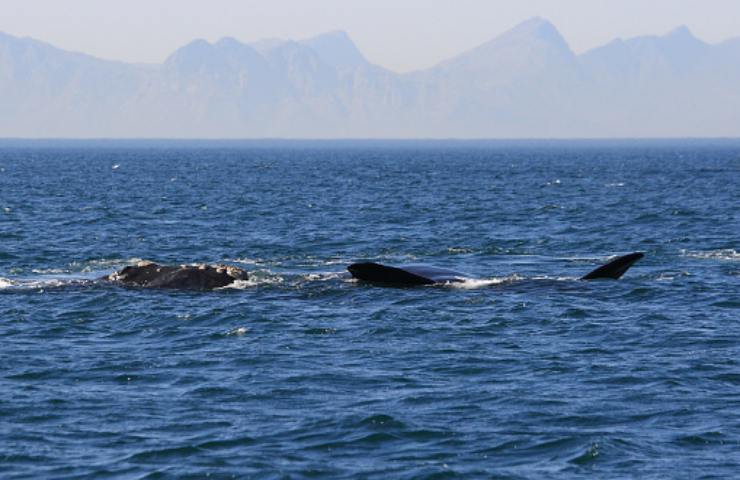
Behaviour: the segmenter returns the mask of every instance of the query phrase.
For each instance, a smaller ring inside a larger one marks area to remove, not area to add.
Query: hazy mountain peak
[[[680,25],[669,32],[665,37],[674,38],[695,38],[689,28],[685,25]]]
[[[204,39],[196,39],[178,49],[167,58],[165,62],[165,66],[175,69],[184,73],[193,73],[197,71],[204,71],[215,67],[215,63],[214,46]]]
[[[707,44],[694,36],[687,26],[683,25],[674,29],[663,37],[664,42],[679,45],[684,48],[694,48],[692,49],[707,47]]]
[[[338,29],[337,31],[328,32],[305,40],[301,42],[315,51],[324,63],[339,68],[353,68],[367,64],[367,60],[357,48],[347,33]]]
[[[537,42],[561,49],[570,51],[570,49],[565,40],[554,25],[550,22],[540,17],[534,17],[523,22],[511,29],[505,32],[493,40],[495,42]]]
[[[186,75],[196,74],[201,75],[220,75],[225,73],[253,69],[265,60],[254,48],[231,37],[225,37],[212,44],[202,39],[195,40],[175,51],[165,62],[165,67]]]
[[[535,17],[523,22],[493,39],[458,56],[444,62],[435,68],[450,72],[454,71],[463,72],[462,76],[477,75],[502,75],[508,78],[517,77],[528,72],[540,71],[549,67],[568,68],[574,65],[575,57],[570,48],[558,31],[550,22],[539,17]]]
[[[631,38],[624,40],[624,43],[628,45],[638,45],[643,47],[648,46],[670,46],[672,45],[689,47],[694,46],[706,46],[707,44],[694,36],[687,26],[682,25],[673,29],[667,33],[661,36],[653,35],[644,35]]]
[[[547,20],[541,17],[533,17],[522,22],[505,33],[512,34],[533,35],[545,37],[551,36],[560,35],[555,26]]]
[[[213,46],[226,60],[229,63],[236,69],[243,68],[253,67],[255,62],[263,61],[265,59],[251,46],[241,42],[232,37],[223,37],[216,42]]]
[[[588,58],[608,52],[622,51],[621,55],[629,55],[636,59],[641,56],[658,54],[673,57],[672,61],[681,62],[682,58],[699,53],[710,46],[694,36],[687,26],[683,25],[675,28],[663,36],[649,35],[635,37],[627,39],[616,39],[603,46],[594,48],[583,55]]]
[[[214,45],[218,47],[229,48],[238,47],[242,47],[245,45],[232,37],[223,37],[217,41]]]
[[[203,39],[196,39],[181,47],[174,52],[173,55],[184,54],[205,53],[211,50],[212,46],[207,40]]]
[[[204,39],[196,39],[181,47],[171,54],[166,61],[167,64],[177,60],[186,58],[193,59],[199,58],[204,59],[210,56],[214,46]]]

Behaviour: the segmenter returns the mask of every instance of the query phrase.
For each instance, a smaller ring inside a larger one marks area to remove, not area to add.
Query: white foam
[[[265,262],[263,261],[265,260],[258,258],[253,258],[255,259],[248,258],[244,258],[224,259],[225,263],[226,262],[249,265],[259,265]]]
[[[664,272],[659,275],[656,280],[659,281],[671,281],[677,278],[690,276],[689,272],[682,271],[680,272]]]
[[[57,268],[49,268],[47,269],[32,269],[31,272],[35,274],[41,275],[58,274],[62,274],[69,273],[69,270],[65,269]]]
[[[716,249],[718,250],[698,251],[693,251],[681,250],[681,255],[691,258],[704,259],[731,261],[740,261],[740,253],[733,249]]]
[[[484,279],[467,279],[462,282],[453,282],[445,283],[445,286],[462,289],[475,289],[488,287],[525,281],[548,281],[569,282],[579,280],[580,277],[566,276],[522,276],[518,274],[512,274],[504,277],[496,277]]]
[[[447,249],[447,253],[452,254],[470,254],[475,253],[475,250],[470,248],[462,247],[448,247]]]
[[[353,262],[343,259],[339,259],[335,258],[327,259],[311,257],[308,257],[303,259],[296,263],[297,266],[302,267],[328,267],[336,265],[347,265]]]
[[[66,286],[83,285],[89,285],[92,280],[73,275],[61,275],[63,276],[45,277],[37,277],[17,278],[12,280],[5,278],[0,278],[0,289],[7,289],[12,288],[19,291],[52,289]]]
[[[74,284],[78,282],[78,280],[52,279],[45,279],[32,282],[28,285],[34,288],[55,288]]]
[[[342,259],[330,259],[320,262],[320,265],[327,266],[337,265],[340,264],[345,265],[352,262]]]
[[[140,259],[142,258],[135,257],[127,259],[115,258],[105,258],[82,261],[72,261],[64,268],[54,267],[56,268],[40,268],[31,270],[32,273],[42,275],[54,275],[75,273],[87,273],[96,272],[104,270],[116,269],[128,265],[134,265],[145,260]]]
[[[609,256],[599,257],[574,256],[568,257],[564,257],[564,259],[571,262],[584,263],[601,263],[609,261],[617,257],[614,255]]]
[[[550,281],[567,282],[576,281],[581,279],[581,277],[575,276],[549,276],[545,275],[544,276],[522,277],[521,276],[518,280],[544,281]]]
[[[302,278],[307,281],[327,281],[341,279],[349,274],[345,272],[321,272],[317,273],[305,274]]]
[[[57,278],[52,278],[50,279],[38,279],[20,280],[16,281],[14,285],[20,288],[32,290],[39,289],[41,290],[51,288],[55,288],[76,283],[72,280],[65,280]]]
[[[504,277],[496,277],[484,279],[472,279],[470,278],[466,279],[462,282],[448,282],[443,285],[454,288],[463,289],[475,289],[488,287],[516,281],[524,279],[523,278],[515,274]]]
[[[243,290],[260,286],[280,284],[284,282],[284,278],[281,276],[269,271],[257,271],[249,273],[249,278],[246,280],[236,280],[230,284],[216,290],[232,289]]]
[[[239,327],[233,329],[226,334],[229,336],[243,336],[248,333],[248,328],[244,327]]]
[[[116,268],[127,265],[134,265],[144,261],[143,259],[136,257],[126,259],[114,258],[107,258],[95,259],[79,263],[80,262],[72,262],[69,266],[75,270],[79,268],[83,272],[89,272],[101,270],[101,269]]]

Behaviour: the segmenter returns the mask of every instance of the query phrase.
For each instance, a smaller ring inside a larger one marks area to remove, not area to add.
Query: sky
[[[246,43],[266,38],[300,39],[335,30],[345,30],[370,61],[399,73],[428,67],[482,43],[536,15],[552,21],[577,54],[616,39],[649,34],[663,34],[680,25],[687,25],[696,36],[710,43],[717,43],[740,34],[740,0],[349,0],[0,0],[0,31],[16,36],[37,38],[64,49],[83,52],[102,58],[137,63],[160,63],[176,49],[198,37],[213,41],[228,35]]]

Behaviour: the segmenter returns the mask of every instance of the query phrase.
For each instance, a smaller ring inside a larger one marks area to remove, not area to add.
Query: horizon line
[[[0,145],[6,143],[93,143],[97,142],[104,143],[128,142],[139,143],[195,143],[199,142],[208,143],[355,143],[418,143],[422,142],[437,143],[445,142],[449,143],[502,142],[654,142],[688,141],[714,142],[740,141],[740,136],[669,136],[661,137],[648,136],[644,137],[405,137],[401,138],[387,137],[365,137],[343,138],[321,137],[254,137],[193,137],[189,138],[181,137],[0,137]]]

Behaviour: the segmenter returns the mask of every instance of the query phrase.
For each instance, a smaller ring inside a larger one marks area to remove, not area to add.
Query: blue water
[[[4,478],[225,478],[696,478],[737,477],[740,467],[740,141],[509,142],[3,142],[0,147],[0,474]],[[140,258],[166,263],[227,262],[249,270],[253,278],[230,289],[206,293],[128,289],[93,281]],[[353,282],[344,272],[356,260],[430,264],[465,272],[476,279],[463,284],[410,288],[384,288]],[[619,281],[582,282],[576,279],[614,255],[643,250],[647,255]]]

